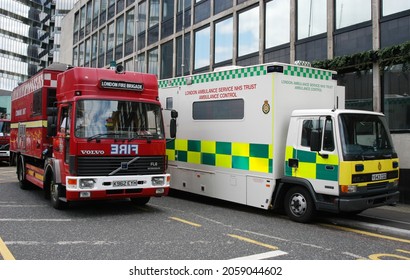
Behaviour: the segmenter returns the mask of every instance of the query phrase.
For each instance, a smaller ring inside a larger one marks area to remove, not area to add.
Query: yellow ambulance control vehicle
[[[284,208],[290,219],[299,222],[309,222],[317,211],[361,213],[365,209],[396,203],[398,199],[399,158],[394,148],[384,115],[380,113],[344,109],[344,87],[337,85],[336,72],[297,65],[272,63],[225,70],[159,81],[159,98],[165,109],[178,111],[176,138],[167,144],[168,168],[172,176],[171,188],[264,209]],[[165,124],[170,123],[171,115],[165,111]]]

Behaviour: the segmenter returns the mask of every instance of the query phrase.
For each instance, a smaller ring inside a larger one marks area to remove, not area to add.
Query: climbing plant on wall
[[[339,56],[329,60],[315,61],[311,63],[313,67],[338,71],[340,73],[357,71],[371,69],[374,62],[378,62],[381,69],[384,69],[384,67],[399,64],[403,64],[406,71],[410,71],[410,41],[397,45],[380,49],[375,51],[371,50],[350,55]]]

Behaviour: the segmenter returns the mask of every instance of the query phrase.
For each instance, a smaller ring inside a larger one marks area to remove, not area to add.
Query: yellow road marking
[[[202,225],[195,223],[182,219],[175,217],[169,217],[170,219],[184,223],[195,227],[201,227]]]
[[[15,260],[14,256],[12,254],[7,247],[1,238],[0,236],[0,254],[3,258],[5,260]]]
[[[410,254],[410,251],[408,251],[400,249],[396,249],[396,251],[404,253]]]
[[[361,230],[354,229],[340,226],[334,225],[324,224],[320,224],[323,226],[329,227],[350,232],[358,233],[364,235],[380,238],[390,240],[405,243],[409,243],[410,245],[410,241],[409,239],[405,239],[388,236],[380,234],[373,233]]]
[[[232,234],[228,234],[228,236],[238,239],[242,241],[244,241],[253,244],[257,245],[273,250],[278,250],[278,247],[274,246],[264,243],[259,242],[255,240],[240,236]]]

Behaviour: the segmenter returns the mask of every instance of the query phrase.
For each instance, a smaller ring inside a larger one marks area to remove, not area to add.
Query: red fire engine
[[[76,67],[68,69],[63,64],[53,64],[16,88],[12,94],[11,141],[10,151],[12,160],[17,166],[17,175],[21,188],[25,189],[33,184],[43,189],[46,198],[51,198],[52,207],[59,209],[66,207],[69,201],[130,198],[135,204],[144,205],[154,196],[164,196],[169,193],[170,175],[166,174],[167,162],[165,151],[166,141],[162,116],[162,110],[158,98],[157,80],[155,75],[124,71],[120,65],[115,69],[89,68]],[[175,118],[170,125],[175,130]]]
[[[5,114],[0,113],[0,161],[9,161],[9,152],[10,132],[10,119],[8,119],[7,114],[3,113]]]

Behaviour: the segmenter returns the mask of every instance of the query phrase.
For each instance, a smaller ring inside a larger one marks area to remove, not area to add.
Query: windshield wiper
[[[99,139],[102,136],[111,136],[122,135],[119,133],[109,132],[111,133],[100,133],[87,138],[87,142],[89,142],[95,139]]]

